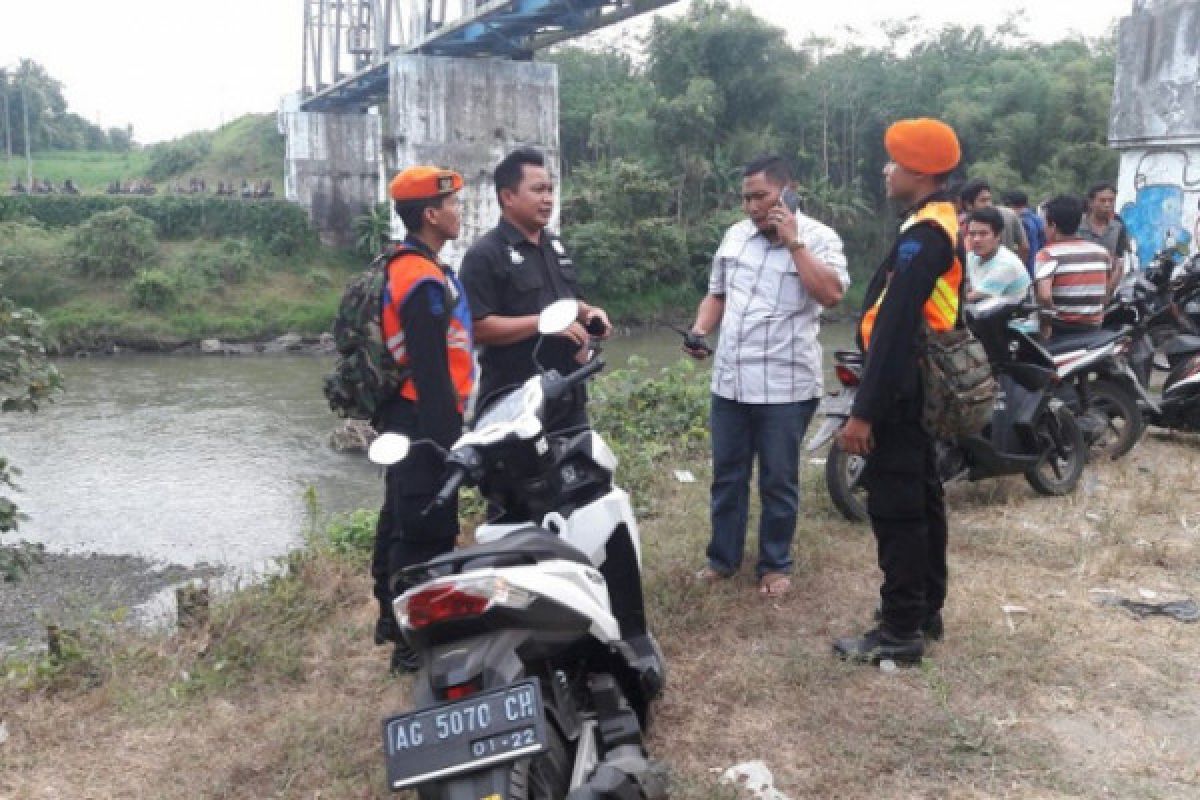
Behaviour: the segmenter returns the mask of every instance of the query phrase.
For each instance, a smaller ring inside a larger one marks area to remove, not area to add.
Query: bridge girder
[[[305,0],[303,87],[302,111],[361,111],[385,98],[387,91],[387,58],[395,52],[462,57],[530,58],[535,51],[676,2],[672,0]]]

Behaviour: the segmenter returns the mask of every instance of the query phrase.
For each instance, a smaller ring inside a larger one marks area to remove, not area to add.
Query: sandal
[[[701,584],[711,585],[721,581],[729,579],[731,575],[723,573],[717,570],[710,565],[706,565],[694,574],[695,581]]]
[[[780,597],[787,594],[792,589],[792,583],[789,575],[781,573],[770,572],[765,574],[760,578],[759,585],[759,591],[762,595],[774,597]]]

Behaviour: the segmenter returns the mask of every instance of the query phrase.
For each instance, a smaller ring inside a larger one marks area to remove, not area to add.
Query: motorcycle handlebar
[[[454,462],[450,463],[451,473],[444,483],[440,491],[423,511],[422,516],[427,515],[434,511],[444,508],[455,498],[467,475],[467,470],[465,466]]]

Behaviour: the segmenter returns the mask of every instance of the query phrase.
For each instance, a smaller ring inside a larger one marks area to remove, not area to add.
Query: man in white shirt
[[[707,296],[700,303],[685,351],[699,359],[709,354],[701,339],[719,326],[721,331],[712,373],[711,435],[713,456],[711,499],[712,536],[707,551],[708,563],[697,576],[705,582],[730,577],[739,569],[744,552],[749,504],[749,480],[757,455],[761,504],[757,574],[760,592],[780,596],[790,590],[791,552],[799,503],[798,480],[800,444],[822,393],[822,351],[817,340],[820,310],[837,304],[850,282],[841,240],[832,229],[788,207],[783,198],[792,176],[786,162],[776,156],[763,156],[744,167],[741,199],[748,218],[730,227],[714,257]]]

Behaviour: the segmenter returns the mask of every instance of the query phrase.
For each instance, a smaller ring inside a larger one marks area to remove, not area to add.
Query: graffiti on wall
[[[1133,181],[1135,199],[1121,206],[1120,213],[1135,243],[1137,259],[1142,264],[1148,263],[1156,253],[1172,242],[1186,251],[1200,245],[1200,175],[1192,175],[1192,156],[1200,162],[1200,154],[1180,149],[1153,149],[1143,153],[1138,162]]]

